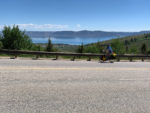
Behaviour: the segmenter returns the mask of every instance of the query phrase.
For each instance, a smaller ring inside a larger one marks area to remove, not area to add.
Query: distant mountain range
[[[90,37],[92,38],[97,37],[101,38],[100,37],[104,38],[105,37],[119,37],[130,36],[142,34],[146,33],[150,33],[150,31],[146,31],[134,32],[114,32],[98,31],[92,31],[84,30],[82,31],[53,31],[55,32],[49,31],[26,31],[26,34],[30,36],[31,37],[37,38],[41,38],[56,37],[63,38],[63,37],[67,38],[66,37],[70,38],[75,37],[81,37],[83,38]]]
[[[119,37],[130,36],[142,34],[146,33],[150,33],[150,31],[133,32],[113,32],[97,31],[89,31],[86,30],[82,31],[57,31],[53,32],[43,31],[28,31],[25,33],[31,37],[43,38],[52,37],[60,37],[58,38],[63,37],[61,38],[66,37],[64,38],[69,37],[67,38],[71,37],[69,38],[74,37],[82,37],[84,38],[89,37],[93,38],[96,37],[100,37],[98,38],[103,37],[103,38],[106,37]]]

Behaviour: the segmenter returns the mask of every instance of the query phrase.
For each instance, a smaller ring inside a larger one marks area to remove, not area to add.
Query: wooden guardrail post
[[[57,54],[56,57],[52,60],[58,60],[59,56]]]
[[[101,57],[99,56],[98,55],[99,61],[101,61]]]
[[[54,60],[58,60],[58,57],[60,56],[56,55],[56,59]]]
[[[14,57],[15,60],[17,58],[17,54],[14,54],[13,58]]]
[[[72,57],[71,61],[75,61],[75,56],[73,56],[73,59]]]
[[[17,55],[14,55],[9,58],[11,59],[16,59],[17,57]]]
[[[133,60],[132,56],[130,59],[129,57],[129,61],[132,62]]]
[[[117,62],[120,62],[120,58],[118,56],[117,58]]]
[[[36,55],[36,59],[40,58],[39,57],[39,55]]]
[[[15,56],[11,56],[10,59],[16,59],[16,57]]]
[[[32,60],[36,60],[40,57],[37,55],[36,56],[32,58]]]
[[[15,55],[15,60],[17,57],[17,55]]]
[[[87,61],[91,61],[91,57],[88,57]]]

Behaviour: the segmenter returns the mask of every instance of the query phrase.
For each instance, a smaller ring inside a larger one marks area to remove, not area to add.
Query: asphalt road
[[[0,59],[0,113],[150,113],[150,62],[124,62],[109,64],[111,63],[104,63],[81,61],[67,61],[37,60],[20,60]]]

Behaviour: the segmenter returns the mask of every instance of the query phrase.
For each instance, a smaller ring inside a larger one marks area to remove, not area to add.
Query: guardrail
[[[72,59],[74,62],[75,58],[75,57],[79,57],[83,56],[88,57],[88,61],[90,61],[92,57],[99,57],[99,58],[105,54],[100,54],[84,53],[72,53],[56,52],[51,52],[35,51],[28,51],[16,50],[12,50],[0,49],[0,54],[14,55],[16,58],[18,55],[27,54],[32,55],[36,55],[36,58],[39,58],[37,57],[41,55],[52,56],[56,56],[56,59],[58,59],[58,56],[70,56],[74,57]],[[142,60],[143,61],[146,59],[150,59],[150,55],[141,55],[143,54],[139,55],[139,54],[137,55],[133,54],[135,55],[130,54],[126,54],[124,55],[117,55],[116,57],[117,61],[120,61],[121,58],[127,58],[130,60],[128,61],[133,61],[134,58],[138,58]]]

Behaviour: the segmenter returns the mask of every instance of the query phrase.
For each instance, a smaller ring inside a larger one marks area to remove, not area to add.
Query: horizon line
[[[109,30],[54,30],[56,31],[48,30],[27,30],[23,29],[25,30],[21,29],[21,31],[30,32],[79,32],[83,31],[96,32],[96,31],[103,32],[150,32],[150,30],[146,30],[132,31],[123,31]],[[3,30],[0,30],[1,33]]]

